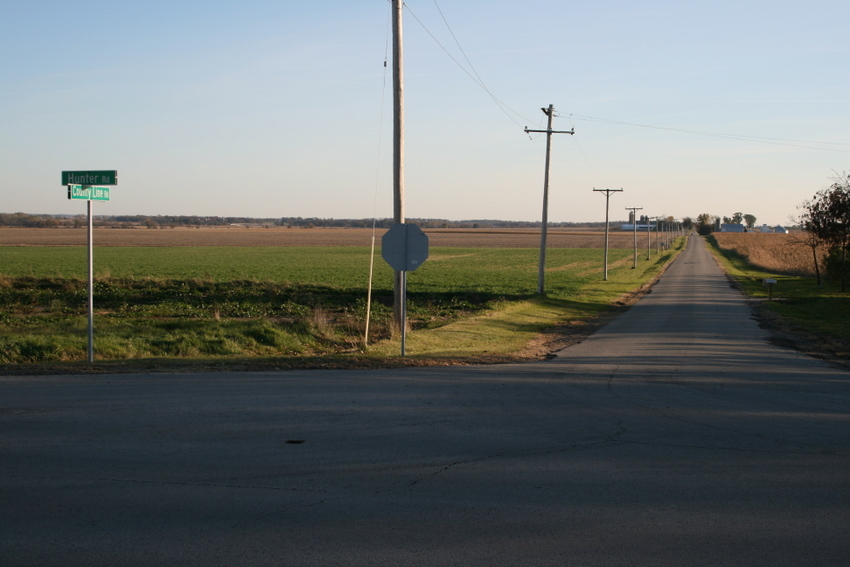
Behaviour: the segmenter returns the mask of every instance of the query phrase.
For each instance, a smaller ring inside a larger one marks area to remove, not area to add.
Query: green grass
[[[194,280],[216,283],[246,280],[260,282],[295,283],[299,285],[320,285],[346,289],[364,289],[368,283],[369,249],[358,247],[200,247],[196,248],[122,247],[95,249],[95,276],[121,279]],[[409,288],[412,292],[439,293],[450,291],[493,293],[505,295],[528,294],[536,289],[538,253],[535,249],[457,248],[431,249],[431,257],[421,268],[409,274]],[[13,278],[21,277],[66,279],[85,279],[87,270],[85,249],[74,247],[0,247],[0,275]],[[591,249],[551,249],[547,251],[548,286],[551,294],[569,293],[575,286],[577,271],[601,271],[602,251]],[[378,250],[374,266],[374,286],[378,289],[391,289],[393,272],[382,259]],[[631,255],[630,250],[610,250],[610,264]]]
[[[368,248],[139,248],[95,248],[95,351],[98,359],[199,358],[262,356],[309,356],[360,351],[364,327],[369,260]],[[552,249],[547,252],[546,297],[536,296],[538,251],[534,249],[482,249],[436,248],[422,268],[408,274],[409,315],[413,326],[409,344],[418,356],[470,356],[481,352],[513,353],[544,329],[571,320],[586,319],[609,308],[618,298],[653,278],[674,252],[640,261],[638,270],[631,269],[632,250],[609,250],[609,282],[602,282],[602,250],[587,249]],[[18,363],[83,360],[86,355],[86,314],[85,249],[68,247],[0,248],[0,363]],[[397,337],[391,325],[392,271],[378,255],[376,259],[370,337],[378,344],[369,353],[378,357],[397,354]]]
[[[820,337],[831,352],[842,356],[847,356],[850,337],[850,294],[841,293],[837,282],[826,281],[820,287],[814,278],[773,273],[750,264],[741,256],[733,251],[720,249],[715,239],[709,236],[706,241],[717,258],[746,294],[753,298],[766,299],[770,296],[772,300],[760,303],[759,309],[779,317],[791,328]],[[764,279],[773,279],[777,282],[770,291],[764,284]]]

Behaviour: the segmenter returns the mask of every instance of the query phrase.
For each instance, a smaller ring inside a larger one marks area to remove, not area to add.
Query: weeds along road
[[[541,363],[485,367],[197,375],[125,375],[86,377],[0,377],[0,565],[547,565],[572,566],[847,565],[850,545],[850,374],[767,343],[742,297],[728,285],[699,239],[694,238],[647,298],[585,342]]]

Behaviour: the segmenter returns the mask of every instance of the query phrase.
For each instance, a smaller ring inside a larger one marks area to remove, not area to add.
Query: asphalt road
[[[589,339],[541,363],[484,367],[193,375],[132,375],[61,377],[0,377],[0,565],[205,565],[323,565],[792,566],[850,565],[850,374],[793,352],[768,345],[741,295],[730,287],[699,240],[695,238],[646,298]]]

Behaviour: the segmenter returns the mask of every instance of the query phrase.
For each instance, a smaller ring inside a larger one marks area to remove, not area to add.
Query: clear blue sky
[[[786,224],[798,204],[829,184],[834,173],[850,169],[850,45],[846,35],[850,1],[736,1],[408,0],[404,17],[407,138],[406,216],[424,218],[540,220],[545,138],[522,130],[546,126],[541,106],[556,105],[555,128],[577,132],[554,137],[550,211],[551,221],[596,221],[604,219],[604,198],[592,188],[624,188],[611,198],[612,219],[626,218],[625,207],[638,206],[650,215],[755,214],[761,222]],[[371,218],[392,216],[391,77],[384,69],[390,9],[388,0],[238,1],[0,0],[0,168],[3,187],[0,212],[84,213],[83,201],[68,202],[60,182],[61,170],[118,169],[120,179],[109,203],[96,203],[95,214],[176,214],[267,217]],[[471,78],[475,73],[503,107]],[[747,138],[705,136],[695,131]]]

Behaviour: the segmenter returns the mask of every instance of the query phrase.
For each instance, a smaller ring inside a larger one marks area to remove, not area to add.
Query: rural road
[[[0,565],[114,566],[425,565],[673,566],[845,566],[850,564],[850,374],[800,354],[769,345],[742,296],[729,285],[698,238],[694,238],[647,297],[590,338],[543,362],[502,366],[361,371],[311,371],[229,374],[0,377]]]

